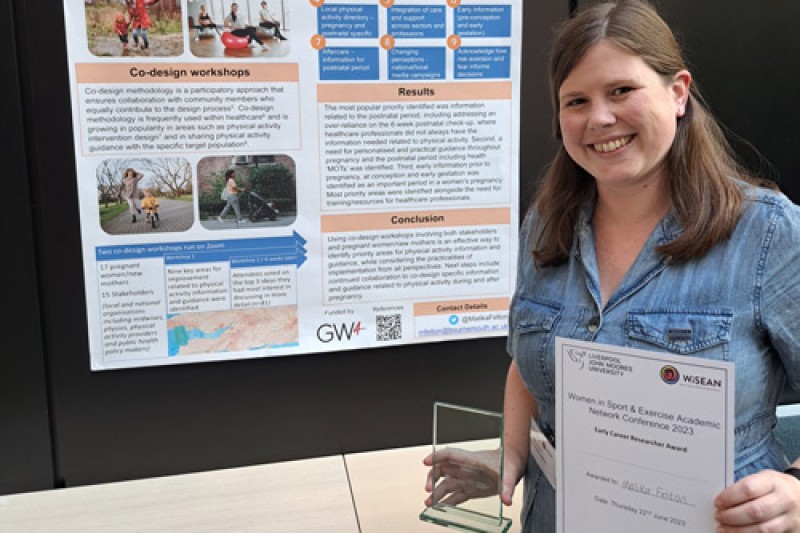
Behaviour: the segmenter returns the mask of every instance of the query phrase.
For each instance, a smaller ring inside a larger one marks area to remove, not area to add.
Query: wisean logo
[[[680,374],[674,366],[670,365],[666,365],[661,368],[660,372],[660,376],[662,380],[666,383],[671,385],[677,383],[680,378]]]
[[[689,384],[694,385],[705,387],[716,388],[722,388],[723,384],[721,379],[695,375],[684,375],[682,381]]]

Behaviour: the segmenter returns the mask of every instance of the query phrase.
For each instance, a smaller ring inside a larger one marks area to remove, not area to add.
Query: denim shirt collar
[[[664,269],[669,262],[669,258],[656,251],[657,247],[673,240],[681,233],[682,229],[672,207],[656,226],[631,267],[605,306],[604,311],[609,311],[633,294]],[[592,200],[585,203],[580,212],[576,226],[572,252],[575,259],[584,268],[587,287],[599,310],[601,300],[599,278],[599,271],[596,255],[596,246],[592,224],[595,202]]]

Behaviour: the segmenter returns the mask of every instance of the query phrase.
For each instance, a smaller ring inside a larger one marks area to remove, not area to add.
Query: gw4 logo
[[[360,320],[359,322],[352,322],[349,324],[343,323],[339,325],[335,324],[325,323],[319,326],[316,333],[319,340],[324,343],[328,343],[334,340],[341,341],[345,339],[350,341],[353,336],[358,336],[361,332],[367,328],[362,327]]]

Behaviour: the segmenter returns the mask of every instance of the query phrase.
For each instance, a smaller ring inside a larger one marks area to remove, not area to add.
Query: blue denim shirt
[[[683,263],[671,262],[654,248],[675,238],[682,230],[671,212],[659,223],[603,310],[600,306],[600,287],[590,207],[584,210],[576,226],[576,237],[568,262],[557,267],[537,268],[532,261],[531,243],[535,241],[536,212],[529,213],[522,225],[516,293],[511,303],[508,351],[514,357],[522,378],[538,403],[540,428],[555,431],[555,336],[733,362],[735,366],[735,475],[737,479],[766,468],[783,469],[788,465],[780,444],[773,436],[776,406],[788,375],[791,387],[800,387],[800,208],[779,193],[747,187],[747,204],[731,238],[716,245],[702,258]],[[522,523],[524,530],[542,533],[555,530],[554,492],[531,458],[526,475]],[[670,334],[677,330],[691,330],[691,338]]]

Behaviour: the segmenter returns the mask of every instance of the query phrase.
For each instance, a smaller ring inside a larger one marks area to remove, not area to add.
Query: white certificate
[[[556,442],[557,530],[561,533],[594,531],[635,532],[695,532],[715,530],[713,498],[733,481],[734,369],[731,363],[556,338]]]

